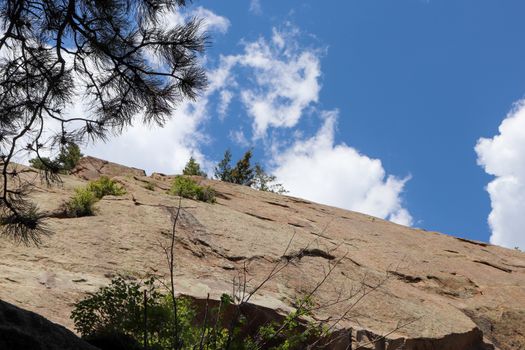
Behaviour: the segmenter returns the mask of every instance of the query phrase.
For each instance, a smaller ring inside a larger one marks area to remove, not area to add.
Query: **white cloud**
[[[237,125],[228,134],[219,136],[228,137],[242,147],[261,141],[265,150],[273,154],[273,172],[292,194],[330,205],[363,212],[410,226],[412,220],[410,213],[402,205],[401,193],[407,180],[386,174],[380,160],[369,158],[343,143],[335,144],[334,137],[337,112],[322,112],[323,124],[316,135],[306,139],[298,121],[311,111],[315,111],[321,86],[319,80],[321,75],[319,50],[301,48],[296,37],[299,33],[296,28],[288,26],[286,31],[273,30],[272,40],[259,39],[245,44],[241,54],[221,56],[217,68],[208,72],[209,86],[204,95],[195,102],[185,102],[174,112],[170,121],[162,128],[153,128],[136,125],[122,135],[111,140],[110,144],[97,144],[89,147],[86,153],[106,159],[151,171],[170,173],[179,173],[191,155],[207,170],[213,169],[213,164],[200,151],[203,144],[210,142],[209,137],[202,130],[215,110],[220,118],[226,117],[230,104],[237,103],[244,108],[252,123],[251,134],[243,130],[243,125]],[[294,141],[291,145],[287,138],[291,136]]]
[[[339,112],[323,112],[324,124],[319,130],[316,135],[308,139],[296,141],[293,145],[274,158],[276,166],[273,172],[277,178],[291,194],[322,203],[365,213],[390,220],[405,225],[412,225],[412,218],[407,210],[402,207],[401,193],[408,178],[400,179],[391,175],[386,176],[380,160],[370,158],[361,154],[353,148],[343,144],[334,144],[335,125]]]
[[[250,144],[245,135],[243,130],[241,129],[235,131],[233,130],[230,131],[230,135],[229,135],[231,140],[241,147],[245,148],[249,148]]]
[[[228,19],[200,6],[186,11],[170,10],[163,11],[158,15],[158,19],[161,28],[168,29],[183,24],[193,18],[199,18],[203,19],[202,30],[211,31],[216,31],[221,33],[225,33],[229,30],[230,22]]]
[[[249,7],[250,12],[251,12],[258,15],[262,14],[262,9],[261,5],[260,0],[251,0],[250,3],[250,9]]]
[[[110,143],[98,143],[88,146],[85,153],[98,157],[111,160],[125,165],[139,167],[149,172],[180,173],[188,159],[192,156],[206,168],[211,168],[211,164],[199,150],[201,144],[207,142],[207,136],[199,130],[207,117],[207,99],[204,98],[195,103],[185,102],[179,108],[171,117],[171,120],[162,127],[154,126],[145,126],[137,124],[127,130],[121,135],[113,138]]]
[[[525,233],[523,229],[525,225],[525,176],[525,101],[519,101],[499,126],[499,134],[491,138],[480,138],[475,148],[478,158],[478,164],[484,168],[487,173],[496,177],[488,185],[486,189],[490,196],[492,209],[488,219],[492,234],[490,239],[491,243],[509,247],[525,247]]]
[[[204,19],[203,26],[205,30],[210,31],[216,31],[224,34],[227,32],[230,26],[230,22],[226,17],[220,16],[209,10],[199,6],[199,7],[188,13],[187,17],[195,17]]]
[[[320,86],[319,79],[321,74],[318,50],[299,49],[295,37],[299,32],[294,28],[289,28],[283,33],[274,28],[271,42],[261,38],[254,42],[246,43],[242,54],[221,57],[221,67],[217,70],[227,75],[228,79],[233,80],[232,71],[235,66],[245,68],[247,72],[242,76],[249,81],[243,84],[242,89],[239,93],[245,109],[253,121],[253,138],[258,139],[264,137],[269,127],[280,128],[290,128],[296,126],[308,106],[318,101]]]
[[[220,93],[220,99],[219,103],[218,110],[219,117],[222,121],[226,116],[227,111],[233,97],[233,93],[229,90],[223,89]]]

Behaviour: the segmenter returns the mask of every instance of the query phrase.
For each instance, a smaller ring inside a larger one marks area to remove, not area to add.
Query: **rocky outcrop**
[[[0,300],[0,349],[5,350],[96,350],[98,349],[81,340],[73,333],[62,326],[51,322],[39,315],[22,309]]]
[[[85,180],[90,180],[95,179],[103,175],[110,177],[119,176],[145,176],[146,174],[144,170],[125,166],[89,156],[81,158],[77,165],[70,173]]]
[[[275,315],[282,315],[292,310],[297,300],[315,290],[313,298],[319,307],[315,309],[314,319],[332,321],[335,339],[332,343],[334,349],[345,349],[351,341],[354,349],[416,349],[473,350],[490,349],[513,350],[525,348],[525,253],[419,229],[400,226],[374,217],[314,203],[297,198],[256,191],[249,188],[211,180],[199,179],[203,184],[212,186],[218,193],[216,205],[183,199],[177,228],[176,247],[176,286],[178,291],[199,300],[218,299],[222,293],[232,293],[232,279],[246,278],[248,291],[254,289],[279,266],[279,272],[258,290],[250,302]],[[114,176],[126,189],[126,196],[104,198],[96,204],[96,216],[83,218],[49,218],[46,226],[56,234],[44,239],[40,248],[19,246],[4,241],[0,247],[0,298],[38,313],[71,329],[72,325],[69,315],[72,303],[105,284],[117,273],[140,278],[148,273],[162,277],[167,275],[167,266],[162,248],[169,241],[172,214],[179,202],[178,198],[165,194],[173,177],[159,174],[148,177],[134,169],[97,166],[94,173],[76,172],[84,179],[102,175]],[[49,188],[38,186],[33,197],[45,211],[53,212],[84,181],[75,176],[64,176],[62,186]]]

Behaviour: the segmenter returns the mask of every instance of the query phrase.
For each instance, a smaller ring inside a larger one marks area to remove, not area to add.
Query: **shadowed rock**
[[[62,326],[51,322],[38,314],[24,310],[13,305],[0,300],[0,349],[5,350],[98,350],[96,348],[78,338],[76,335]]]

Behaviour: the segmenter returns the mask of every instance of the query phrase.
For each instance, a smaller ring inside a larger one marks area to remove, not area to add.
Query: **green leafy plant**
[[[119,276],[111,281],[110,285],[101,288],[75,304],[71,316],[77,331],[87,340],[105,338],[122,335],[131,337],[143,346],[147,345],[147,349],[194,349],[201,341],[204,336],[208,343],[207,349],[222,349],[226,338],[226,331],[221,327],[202,327],[197,324],[197,311],[189,299],[182,297],[176,299],[177,314],[176,319],[172,311],[173,301],[169,295],[164,295],[158,291],[152,278],[142,282],[131,281]],[[173,336],[173,331],[177,328],[177,340]]]
[[[113,279],[109,285],[101,288],[75,304],[71,316],[76,330],[88,341],[103,339],[120,338],[126,339],[130,337],[135,341],[148,349],[167,350],[177,349],[184,350],[197,349],[220,350],[228,349],[237,350],[273,349],[278,350],[301,349],[318,334],[315,326],[309,327],[299,320],[300,316],[309,315],[305,308],[290,314],[280,322],[274,322],[263,325],[253,333],[242,332],[242,328],[246,322],[245,316],[241,316],[237,326],[232,329],[228,328],[225,316],[234,306],[233,302],[234,298],[227,294],[223,294],[218,306],[204,310],[206,319],[199,318],[196,308],[189,298],[176,297],[176,317],[173,311],[173,300],[170,295],[165,295],[157,291],[153,277],[143,282],[130,281],[120,276]],[[174,328],[177,335],[174,339]]]
[[[130,281],[120,276],[113,279],[109,285],[100,289],[74,305],[71,315],[76,330],[86,339],[95,339],[106,336],[123,334],[131,337],[144,346],[144,341],[148,341],[148,349],[174,349],[172,331],[175,326],[175,321],[171,308],[172,302],[169,296],[161,294],[156,288],[152,278],[142,282]],[[198,336],[197,329],[192,324],[196,317],[196,313],[189,300],[182,298],[176,299],[177,307],[177,329],[179,329],[180,340],[185,343],[195,343]]]
[[[215,203],[216,201],[216,191],[210,186],[200,186],[197,190],[197,196],[196,198],[197,200],[209,203]]]
[[[124,195],[126,192],[117,182],[105,176],[102,176],[97,180],[89,182],[87,186],[87,190],[93,192],[96,198],[100,199],[106,195],[110,195],[117,196]]]
[[[106,195],[113,195],[118,196],[126,193],[124,189],[116,182],[108,177],[102,176],[97,180],[89,182],[87,186],[83,188],[79,188],[75,190],[75,194],[63,206],[63,214],[68,217],[81,217],[94,215],[94,204]]]
[[[170,189],[169,193],[173,195],[177,195],[186,198],[193,199],[210,203],[214,203],[216,194],[214,189],[209,186],[201,186],[194,180],[189,177],[183,176],[177,176],[174,180]]]
[[[64,208],[64,212],[66,216],[71,217],[79,217],[90,216],[94,215],[94,205],[98,199],[93,192],[86,188],[80,188],[75,190],[75,194],[71,197],[69,201],[65,203]]]
[[[319,323],[305,322],[305,318],[313,317],[311,310],[315,307],[312,297],[308,296],[298,300],[296,310],[290,313],[280,322],[271,322],[260,327],[259,331],[260,342],[264,348],[269,348],[277,350],[302,349],[305,345],[313,342],[327,332]]]

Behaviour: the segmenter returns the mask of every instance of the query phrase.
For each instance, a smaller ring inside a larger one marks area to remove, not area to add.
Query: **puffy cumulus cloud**
[[[401,179],[391,175],[386,176],[380,160],[370,158],[361,154],[355,149],[344,144],[334,144],[335,125],[338,115],[336,111],[323,113],[324,123],[315,136],[308,139],[297,140],[289,147],[279,154],[274,159],[276,166],[273,172],[284,186],[291,194],[322,203],[365,213],[390,220],[405,225],[412,225],[412,219],[410,214],[402,205],[401,193],[408,178]]]
[[[205,169],[211,169],[212,165],[199,150],[201,144],[208,141],[206,134],[199,130],[207,117],[208,99],[203,99],[196,103],[185,102],[173,114],[171,119],[162,127],[152,125],[148,126],[137,124],[129,128],[121,135],[112,138],[110,143],[97,143],[89,145],[86,149],[85,153],[131,166],[142,168],[149,172],[155,171],[169,173],[180,173],[191,155],[203,165]]]
[[[238,55],[222,56],[219,71],[224,74],[223,79],[227,78],[234,82],[230,86],[236,86],[238,70],[233,68],[244,68],[242,76],[246,80],[238,93],[242,103],[248,114],[253,120],[253,136],[255,140],[265,136],[268,128],[272,127],[289,128],[296,126],[307,107],[318,101],[320,86],[319,80],[321,73],[320,67],[319,50],[309,49],[300,49],[296,39],[298,32],[296,28],[289,27],[284,31],[279,31],[274,28],[271,41],[261,38],[253,42],[245,43],[244,52]],[[229,92],[225,101],[229,103],[233,94]],[[227,106],[220,111],[225,114],[228,104],[223,104]]]
[[[477,162],[489,174],[496,177],[485,187],[489,194],[492,208],[488,221],[492,234],[490,239],[491,243],[512,248],[518,246],[525,249],[525,233],[523,229],[525,225],[525,177],[525,101],[519,101],[499,126],[499,134],[491,138],[480,138],[475,147],[478,158]]]

